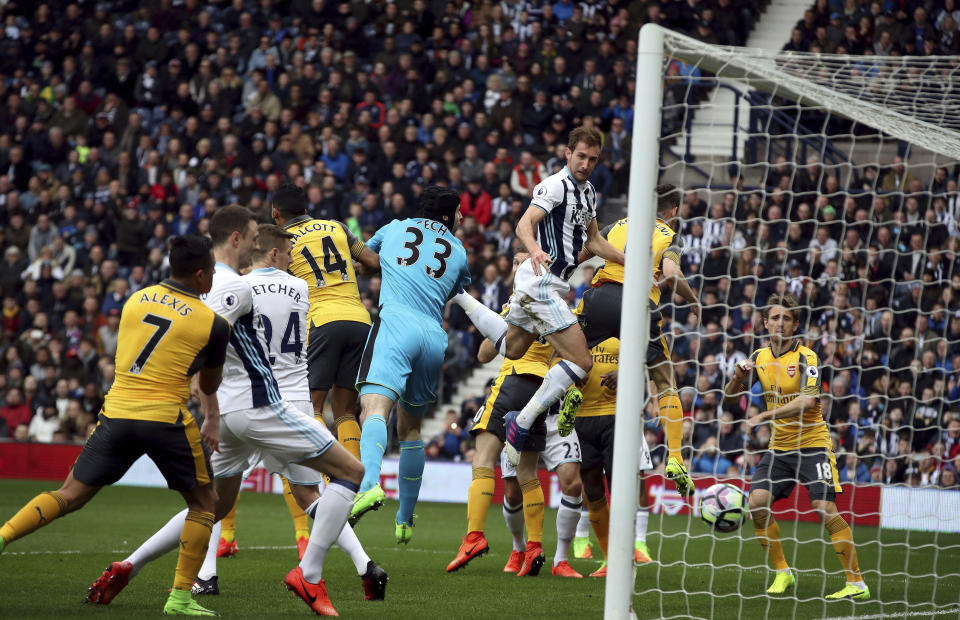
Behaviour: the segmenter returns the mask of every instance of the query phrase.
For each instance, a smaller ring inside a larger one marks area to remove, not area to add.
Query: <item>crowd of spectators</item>
[[[479,299],[497,309],[509,295],[515,225],[536,182],[563,166],[563,143],[568,129],[586,123],[604,131],[606,148],[592,180],[602,201],[626,191],[639,26],[654,21],[712,43],[743,44],[760,6],[747,0],[427,2],[227,1],[161,0],[153,5],[117,0],[107,2],[43,3],[22,11],[12,3],[0,8],[0,225],[2,312],[0,319],[0,436],[21,440],[82,442],[113,379],[120,309],[130,294],[167,276],[166,243],[171,235],[206,231],[210,215],[220,206],[240,202],[266,222],[273,189],[288,179],[306,188],[311,216],[340,219],[364,239],[387,221],[411,215],[424,185],[443,182],[460,190],[465,217],[461,230]],[[958,241],[955,170],[938,170],[932,179],[914,180],[902,161],[862,170],[848,189],[818,162],[773,162],[763,190],[739,186],[721,198],[689,191],[683,202],[684,265],[706,305],[702,327],[692,328],[682,307],[667,310],[685,410],[690,414],[690,455],[698,471],[747,470],[765,435],[744,438],[743,415],[760,404],[755,397],[729,409],[721,405],[718,390],[732,363],[759,343],[763,333],[755,310],[767,293],[786,286],[812,307],[804,339],[824,360],[825,411],[836,435],[843,477],[949,484],[960,445],[952,406],[960,397],[960,317],[960,270],[953,269]],[[445,401],[474,359],[477,340],[470,322],[454,307],[447,316],[448,348],[440,391]],[[470,458],[466,428],[483,396],[477,395],[447,422],[437,456]],[[380,281],[362,281],[363,300],[375,313]],[[905,51],[910,40],[907,16],[895,15]],[[934,13],[929,28],[940,29],[954,13]],[[874,453],[886,458],[877,479]],[[658,429],[648,424],[650,439],[663,442]]]
[[[783,49],[788,51],[887,56],[931,56],[960,54],[960,8],[955,0],[919,1],[865,0],[817,0],[813,7],[805,11],[804,16],[796,25]]]
[[[562,143],[571,127],[589,123],[604,131],[608,147],[593,179],[601,199],[625,192],[639,26],[650,20],[691,31],[704,28],[731,42],[743,41],[754,16],[747,0],[677,3],[610,1],[465,1],[197,0],[5,3],[0,9],[0,283],[4,305],[0,324],[0,437],[46,441],[83,441],[113,377],[119,313],[128,295],[167,276],[166,247],[171,235],[206,231],[212,211],[228,203],[242,203],[267,222],[272,191],[287,179],[306,187],[311,216],[344,220],[355,234],[367,237],[383,223],[412,214],[422,187],[443,182],[461,190],[466,218],[462,228],[479,294],[493,307],[502,303],[508,286],[515,224],[536,182],[563,166]],[[463,317],[453,317],[443,395],[471,363],[474,341]],[[375,278],[363,282],[364,300],[374,312],[380,283]]]

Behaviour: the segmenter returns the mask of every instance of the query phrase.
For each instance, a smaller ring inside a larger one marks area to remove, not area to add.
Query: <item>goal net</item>
[[[642,30],[637,78],[649,87],[638,89],[630,178],[628,247],[649,249],[653,223],[654,186],[671,182],[683,191],[678,234],[684,241],[682,268],[703,306],[699,323],[680,299],[663,298],[661,313],[685,416],[682,454],[697,487],[697,496],[684,502],[661,473],[666,454],[664,433],[657,423],[657,399],[644,393],[643,380],[620,384],[614,464],[617,472],[636,470],[638,437],[645,435],[659,468],[645,478],[650,515],[647,543],[654,562],[638,566],[632,559],[638,481],[631,476],[614,477],[605,612],[607,618],[638,617],[754,617],[793,618],[957,615],[960,586],[960,380],[960,206],[956,180],[960,171],[960,57],[892,57],[781,53],[710,45],[649,25]],[[872,597],[867,601],[827,601],[824,596],[844,588],[846,575],[822,519],[800,485],[773,506],[785,557],[797,583],[780,596],[766,595],[775,573],[748,514],[736,533],[717,533],[698,517],[698,499],[711,484],[727,482],[747,491],[756,465],[770,445],[770,424],[750,430],[744,420],[766,409],[760,384],[749,385],[733,404],[724,404],[723,390],[738,363],[769,342],[760,311],[772,293],[791,293],[800,301],[799,343],[817,353],[822,391],[819,400],[837,461],[823,474],[840,478],[837,508],[852,529],[860,570]],[[651,275],[649,253],[628,252],[622,339],[621,370],[627,376],[644,376],[648,317],[629,310],[646,307]]]

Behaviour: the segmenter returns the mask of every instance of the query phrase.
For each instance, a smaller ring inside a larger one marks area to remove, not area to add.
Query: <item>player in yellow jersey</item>
[[[668,347],[661,331],[662,322],[659,309],[661,302],[661,286],[674,290],[690,304],[690,310],[699,316],[699,302],[696,294],[685,280],[680,265],[683,247],[682,239],[671,226],[676,220],[679,204],[679,190],[671,184],[657,186],[657,217],[652,240],[653,264],[653,284],[650,294],[650,337],[646,354],[646,361],[650,376],[656,385],[661,418],[666,431],[669,454],[665,473],[676,485],[681,495],[688,496],[694,494],[694,485],[684,465],[681,452],[682,436],[682,410]],[[588,344],[591,348],[607,338],[619,337],[623,286],[623,266],[608,260],[595,275],[592,283],[593,287],[585,293],[579,309],[579,320]],[[628,224],[625,218],[602,230],[605,238],[617,249],[625,250]],[[582,253],[583,259],[589,255]]]
[[[836,508],[835,494],[841,492],[830,436],[819,402],[821,383],[818,356],[795,337],[800,315],[797,299],[790,295],[775,294],[769,298],[763,312],[763,320],[770,339],[769,346],[758,349],[736,366],[734,378],[724,387],[727,401],[736,400],[758,380],[762,387],[767,410],[747,420],[751,429],[772,421],[772,433],[769,448],[757,465],[750,485],[749,504],[757,536],[777,571],[773,583],[767,592],[776,596],[784,593],[796,582],[787,564],[779,537],[779,528],[770,511],[772,504],[789,496],[798,481],[805,487],[812,505],[821,516],[846,575],[846,586],[825,598],[867,600],[871,595],[860,573],[851,530]]]
[[[561,533],[552,574],[567,577],[582,577],[566,562],[567,550],[572,540],[580,508],[579,444],[575,432],[564,438],[559,437],[555,415],[539,418],[532,428],[519,464],[515,469],[503,460],[505,489],[503,511],[508,527],[514,535],[514,548],[503,571],[523,576],[537,576],[545,560],[542,548],[544,497],[537,475],[538,458],[542,451],[548,468],[557,472],[563,497],[558,516],[558,532],[570,530],[565,540]],[[495,484],[494,469],[504,447],[505,437],[504,418],[507,412],[525,404],[539,387],[550,367],[553,347],[536,340],[519,360],[505,359],[487,401],[476,414],[471,432],[476,438],[476,451],[473,461],[473,479],[468,492],[468,531],[454,560],[447,565],[446,572],[454,572],[489,550],[484,534],[485,522],[493,497]],[[496,350],[490,340],[484,340],[477,358],[487,363],[496,356]],[[514,259],[514,270],[526,259],[526,255],[518,254]],[[524,524],[528,534],[526,544],[521,544]]]
[[[219,438],[218,420],[208,419],[200,429],[186,405],[190,395],[190,377],[197,372],[201,392],[213,395],[221,383],[221,372],[231,331],[228,322],[207,307],[198,297],[210,290],[215,269],[210,240],[197,236],[174,237],[170,252],[171,278],[132,294],[122,309],[116,363],[116,378],[104,401],[97,425],[60,489],[36,496],[0,529],[0,549],[59,517],[81,508],[104,486],[117,482],[143,453],[150,456],[171,488],[180,492],[189,507],[180,538],[180,550],[173,587],[164,609],[164,614],[217,616],[191,599],[190,591],[206,552],[214,519],[215,500],[208,452],[217,450]],[[96,598],[112,597],[115,593],[107,586]]]
[[[583,399],[575,425],[582,455],[581,472],[584,493],[590,522],[606,558],[609,526],[609,508],[606,498],[606,486],[612,475],[613,449],[620,342],[618,338],[609,338],[592,347],[593,368],[583,389]],[[638,444],[640,452],[641,506],[647,508],[645,489],[643,483],[643,471],[653,468],[645,440],[641,438]],[[645,542],[645,526],[644,522],[644,540],[635,546],[635,559],[640,562],[650,562],[649,551]],[[606,577],[606,566],[605,561],[603,566],[590,576]],[[579,543],[582,552],[584,540]]]
[[[357,418],[358,394],[355,387],[361,358],[370,329],[371,319],[360,297],[353,260],[372,272],[379,269],[379,256],[353,235],[343,222],[313,219],[306,212],[307,200],[303,190],[293,184],[284,183],[274,192],[272,216],[275,222],[294,235],[293,259],[288,272],[308,282],[310,307],[308,318],[307,354],[311,395],[316,415],[321,415],[327,394],[331,393],[331,402],[338,439],[356,458],[360,458],[359,440],[361,432]]]

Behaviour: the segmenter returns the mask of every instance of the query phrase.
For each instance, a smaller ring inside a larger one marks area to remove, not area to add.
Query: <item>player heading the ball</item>
[[[623,264],[625,255],[601,236],[596,219],[596,192],[589,179],[598,161],[602,146],[602,136],[597,130],[580,126],[570,133],[566,150],[567,165],[559,172],[543,180],[534,188],[532,201],[517,226],[517,235],[531,256],[518,268],[508,314],[503,318],[463,291],[454,298],[480,332],[493,343],[498,352],[510,359],[520,359],[537,337],[543,337],[555,350],[561,361],[549,371],[540,387],[522,410],[508,412],[505,418],[506,455],[515,466],[535,421],[553,404],[564,398],[558,422],[560,436],[571,433],[582,395],[574,384],[582,384],[592,367],[592,357],[582,330],[563,298],[570,288],[568,281],[579,262],[581,250],[586,247],[591,253],[614,263]]]

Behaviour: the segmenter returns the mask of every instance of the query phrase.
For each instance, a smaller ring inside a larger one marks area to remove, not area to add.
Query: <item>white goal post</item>
[[[663,88],[662,79],[664,30],[657,25],[646,25],[641,30],[637,69],[637,82],[627,211],[631,224],[628,228],[627,247],[642,249],[626,253],[620,339],[637,345],[620,347],[619,368],[621,376],[632,378],[618,384],[614,445],[614,469],[623,472],[637,472],[639,460],[637,442],[643,439],[639,413],[643,408],[647,380],[632,380],[646,375],[644,362],[650,317],[649,311],[631,311],[646,308],[652,279],[650,243],[655,219],[655,189],[658,177],[660,110]],[[612,477],[607,579],[605,588],[604,615],[606,619],[625,619],[632,616],[631,604],[634,590],[633,534],[638,484],[636,475],[621,475]],[[647,88],[640,88],[640,80],[649,75]]]

